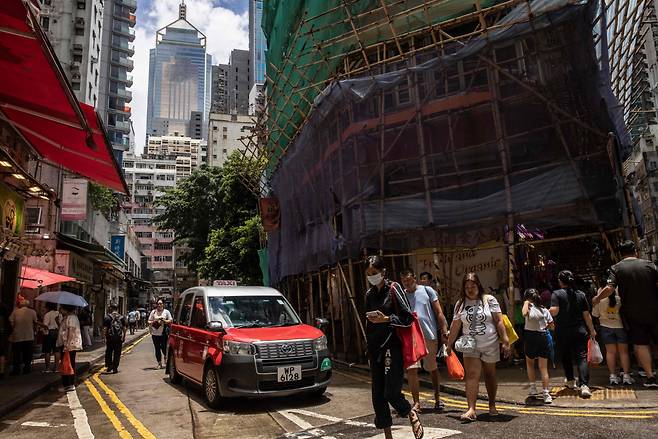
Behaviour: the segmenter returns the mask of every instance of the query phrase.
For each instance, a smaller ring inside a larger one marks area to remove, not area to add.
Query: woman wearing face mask
[[[399,284],[391,282],[385,278],[384,259],[379,256],[372,256],[366,260],[366,273],[368,282],[371,286],[366,295],[366,334],[371,373],[372,401],[375,414],[375,424],[377,428],[384,429],[385,439],[392,439],[392,420],[389,404],[396,410],[399,416],[409,418],[415,439],[422,439],[424,432],[419,417],[402,394],[404,373],[401,341],[396,334],[395,327],[407,327],[412,324],[413,318],[409,303],[403,290]]]
[[[460,418],[463,422],[477,421],[476,404],[479,388],[479,382],[482,371],[484,372],[485,384],[489,402],[489,415],[494,416],[498,415],[496,407],[497,380],[496,375],[496,364],[500,359],[500,351],[499,342],[502,343],[502,349],[505,356],[509,356],[510,348],[509,341],[503,321],[500,305],[495,297],[484,293],[484,289],[476,273],[466,273],[462,282],[462,298],[456,303],[446,353],[449,354],[459,336],[469,336],[475,338],[475,347],[474,352],[464,352],[465,384],[468,409]]]

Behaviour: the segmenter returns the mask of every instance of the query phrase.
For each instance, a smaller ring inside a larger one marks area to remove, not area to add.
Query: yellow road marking
[[[112,409],[108,405],[104,400],[96,388],[89,380],[85,380],[84,383],[87,387],[91,394],[98,403],[101,409],[106,416],[110,421],[115,429],[119,434],[122,439],[131,439],[134,437],[125,428]]]
[[[143,438],[148,439],[156,439],[155,435],[152,434],[132,413],[122,402],[117,396],[115,392],[108,387],[100,378],[97,372],[93,377],[94,380],[109,397],[119,410]]]
[[[524,414],[539,415],[541,414],[555,416],[580,417],[602,417],[628,419],[650,419],[655,417],[652,415],[658,415],[658,410],[645,409],[629,410],[610,410],[572,409],[555,407],[550,409],[530,407],[504,405],[496,404],[496,408],[503,411],[508,410]],[[447,407],[468,408],[467,402],[453,399],[442,394],[441,399]],[[370,384],[371,380],[340,371],[334,371],[334,372],[358,381]],[[434,403],[433,395],[422,391],[420,395],[424,400]],[[477,402],[475,408],[486,410],[488,409],[488,404]],[[402,392],[407,396],[411,396],[410,392]]]

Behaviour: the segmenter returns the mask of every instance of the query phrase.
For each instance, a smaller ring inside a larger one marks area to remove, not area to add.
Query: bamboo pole
[[[341,319],[342,345],[344,358],[347,359],[347,327],[346,329],[347,321],[345,311],[343,296],[344,297],[343,281],[342,283],[340,279],[337,279],[337,284],[339,288],[339,303]],[[343,279],[341,263],[338,262],[338,274],[342,280]]]
[[[315,311],[313,293],[313,278],[311,273],[309,273],[308,276],[308,280],[309,284],[307,292],[308,296],[308,301],[310,321],[308,324],[313,324],[313,323],[315,319]]]
[[[329,268],[327,274],[327,290],[329,298],[329,311],[331,322],[331,332],[332,352],[336,355],[336,320],[334,314],[334,301],[333,292],[336,287],[335,282],[335,275],[333,269]]]
[[[339,264],[339,269],[345,286],[347,291],[349,301],[352,306],[354,316],[360,330],[361,337],[356,337],[357,345],[359,352],[358,354],[360,358],[363,352],[362,347],[362,337],[364,341],[366,338],[365,327],[364,329],[363,323],[359,315],[359,311],[355,301],[353,293],[354,289],[352,262],[350,257],[348,264],[348,268],[350,272],[350,277],[349,284],[341,264]]]

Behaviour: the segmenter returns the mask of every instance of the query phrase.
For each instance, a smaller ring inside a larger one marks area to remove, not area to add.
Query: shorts
[[[625,324],[628,334],[629,343],[636,345],[643,345],[658,344],[658,323],[649,323],[635,322],[631,320],[627,320]]]
[[[550,349],[546,332],[525,330],[524,337],[524,350],[526,357],[531,359],[542,358],[550,358]]]
[[[600,331],[601,337],[601,341],[604,345],[611,344],[628,344],[628,336],[626,332],[623,328],[609,328],[601,325]]]
[[[470,353],[464,353],[462,356],[472,358],[478,358],[482,361],[488,363],[496,363],[500,361],[500,350],[499,343],[497,342],[491,346],[484,349],[476,346],[476,352]]]
[[[438,353],[439,344],[438,340],[432,340],[426,339],[425,342],[429,354],[417,362],[407,368],[408,369],[419,369],[421,366],[421,361],[424,370],[428,372],[434,371],[438,369],[437,361],[436,357]]]
[[[56,349],[56,343],[58,334],[58,330],[54,330],[50,329],[48,334],[44,336],[42,348],[42,352],[45,354],[55,353]]]

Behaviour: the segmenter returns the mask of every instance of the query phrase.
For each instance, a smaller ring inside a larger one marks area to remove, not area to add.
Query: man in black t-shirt
[[[607,282],[607,286],[593,299],[593,304],[598,304],[601,300],[613,294],[616,287],[621,300],[620,313],[625,327],[628,332],[630,342],[634,347],[637,360],[645,371],[648,376],[643,386],[658,388],[658,384],[652,368],[651,343],[658,344],[658,269],[652,262],[638,258],[635,244],[631,241],[626,241],[618,248],[623,259],[611,268]]]

